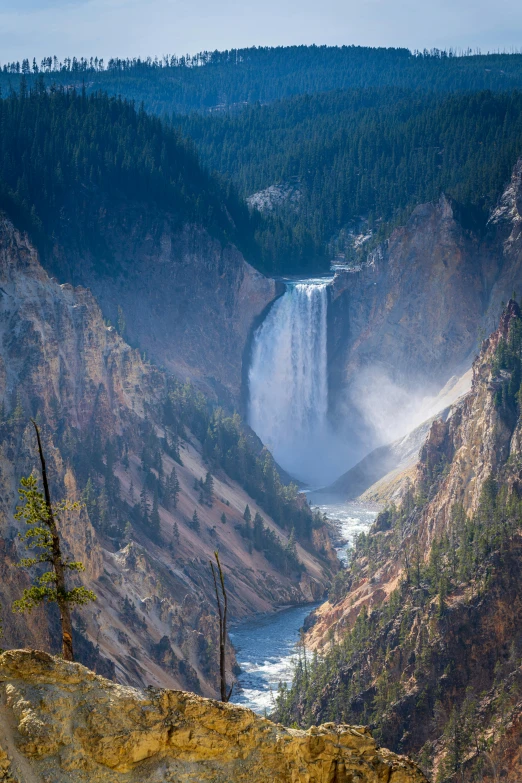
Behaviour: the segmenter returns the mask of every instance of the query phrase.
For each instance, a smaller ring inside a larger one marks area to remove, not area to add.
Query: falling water
[[[327,368],[327,280],[311,280],[304,282],[288,283],[286,293],[276,302],[255,334],[249,376],[249,422],[253,429],[272,452],[276,460],[293,475],[305,481],[316,482],[321,475],[321,451],[324,446],[327,424],[328,397]]]

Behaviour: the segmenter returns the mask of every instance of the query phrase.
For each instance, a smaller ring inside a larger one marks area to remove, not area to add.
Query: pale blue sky
[[[275,45],[304,43],[406,46],[410,48],[480,47],[484,50],[522,48],[522,2],[516,0],[383,0],[220,0],[67,0],[0,0],[0,62],[35,56],[39,59],[45,55],[70,56],[121,56],[192,53],[205,49],[219,49],[256,45]]]

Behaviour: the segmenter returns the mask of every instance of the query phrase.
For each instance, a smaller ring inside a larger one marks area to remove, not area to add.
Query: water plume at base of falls
[[[254,336],[251,365],[249,373],[249,423],[272,453],[281,466],[297,478],[314,483],[332,475],[325,462],[331,442],[331,434],[327,423],[328,403],[327,362],[327,280],[311,280],[304,282],[288,283],[286,292],[274,305]]]
[[[444,389],[422,386],[401,369],[375,362],[369,357],[353,363],[343,389],[336,388],[334,404],[329,406],[328,392],[327,320],[329,280],[317,279],[288,283],[285,295],[276,301],[254,336],[249,374],[249,423],[283,468],[294,477],[314,487],[327,486],[376,448],[402,438],[457,399],[469,386],[468,374],[450,379]]]

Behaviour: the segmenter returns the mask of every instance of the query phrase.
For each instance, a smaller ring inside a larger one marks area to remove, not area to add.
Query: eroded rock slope
[[[234,245],[225,243],[213,237],[200,226],[186,224],[180,227],[172,217],[160,211],[127,205],[113,225],[100,217],[95,225],[103,237],[95,253],[87,245],[70,248],[57,242],[52,253],[46,257],[46,266],[51,272],[56,271],[60,279],[87,286],[94,294],[105,316],[115,325],[123,318],[125,337],[157,364],[173,372],[183,380],[188,379],[229,407],[238,406],[241,393],[243,356],[258,318],[279,293],[279,285],[253,268]]]
[[[299,668],[292,688],[282,696],[278,716],[287,722],[297,719],[304,726],[327,719],[350,722],[370,722],[384,744],[396,751],[414,754],[434,780],[492,781],[502,779],[515,783],[520,777],[522,722],[522,638],[520,634],[522,582],[521,404],[522,354],[522,315],[518,304],[510,300],[494,333],[485,341],[474,363],[472,389],[446,416],[432,423],[408,488],[399,504],[382,511],[368,535],[360,536],[350,566],[337,577],[327,602],[316,613],[316,624],[308,631],[308,642],[323,653],[306,671]]]
[[[90,290],[56,282],[43,270],[32,244],[5,218],[0,219],[0,485],[0,545],[2,552],[0,599],[3,608],[4,646],[34,646],[55,651],[57,617],[42,608],[23,618],[9,610],[28,582],[28,573],[14,565],[25,552],[17,540],[18,529],[13,516],[20,477],[38,469],[31,415],[41,423],[54,497],[80,499],[86,504],[79,516],[63,519],[62,532],[70,555],[86,564],[85,582],[98,594],[98,600],[75,617],[76,645],[80,659],[108,675],[127,683],[183,687],[213,695],[217,679],[216,624],[209,560],[219,548],[228,583],[231,619],[238,619],[282,605],[319,599],[337,565],[325,530],[315,526],[306,545],[297,541],[295,553],[302,566],[285,568],[284,547],[288,545],[291,529],[284,531],[261,505],[235,480],[213,461],[212,439],[206,430],[207,403],[144,360],[105,320]],[[254,546],[245,537],[244,510],[248,503],[253,520],[257,511],[262,516],[270,545],[280,560],[268,559],[262,545]],[[244,462],[261,446],[240,440],[238,452]],[[212,497],[204,496],[201,481],[210,469],[214,472]],[[189,427],[190,416],[200,426],[207,450]],[[302,497],[293,508],[300,519],[310,514]],[[179,488],[174,498],[167,485],[175,467]],[[240,426],[232,420],[221,419],[224,428]]]
[[[522,244],[521,240],[522,164],[519,160],[486,226],[479,224],[457,204],[443,195],[437,202],[417,206],[404,225],[394,230],[390,238],[370,253],[366,265],[337,274],[332,284],[329,314],[329,364],[331,409],[354,439],[361,442],[360,457],[375,447],[402,437],[429,417],[425,398],[438,393],[453,376],[460,376],[469,369],[484,337],[495,329],[504,303],[516,292],[522,290]]]

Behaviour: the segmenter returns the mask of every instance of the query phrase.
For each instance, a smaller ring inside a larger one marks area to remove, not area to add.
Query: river
[[[337,433],[328,420],[329,401],[328,378],[328,287],[332,277],[286,281],[286,290],[270,309],[265,319],[255,332],[248,378],[249,397],[248,412],[249,423],[283,468],[309,485],[317,487],[329,483],[348,458],[349,442]],[[272,711],[279,681],[288,682],[292,679],[296,643],[305,618],[314,607],[309,605],[290,608],[236,625],[230,633],[241,670],[238,690],[232,700],[261,713]],[[369,528],[377,513],[375,509],[360,504],[346,503],[311,492],[309,496],[311,504],[325,513],[337,525],[339,533],[338,557],[346,564],[348,550],[357,534]]]
[[[233,695],[232,701],[248,707],[261,714],[268,713],[273,710],[279,682],[291,682],[296,653],[295,646],[299,638],[299,632],[307,616],[317,605],[308,605],[289,608],[240,623],[231,628],[230,637],[236,651],[236,657],[241,670],[238,680],[241,689]],[[319,495],[311,498],[313,504],[326,514],[337,526],[343,541],[337,549],[340,560],[346,562],[347,552],[357,534],[368,529],[376,517],[377,509],[363,504],[342,502],[324,498]]]

